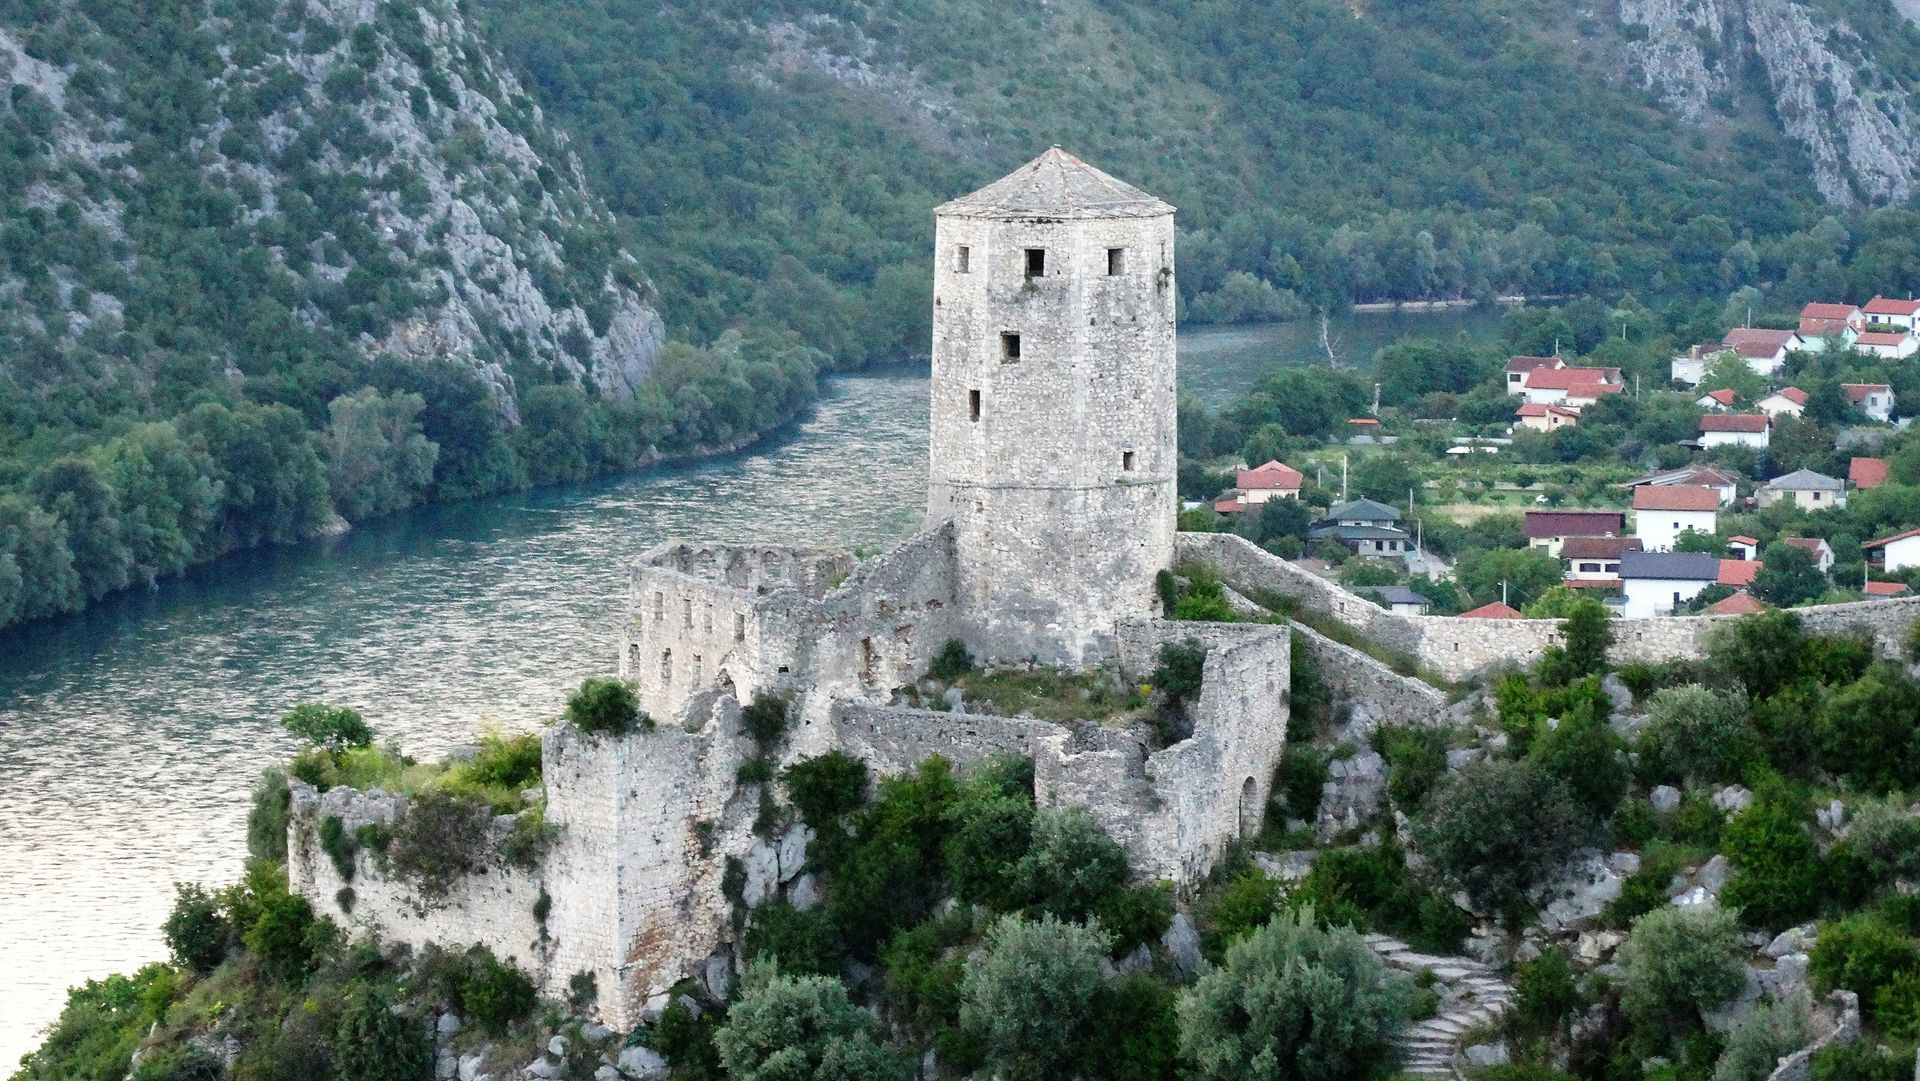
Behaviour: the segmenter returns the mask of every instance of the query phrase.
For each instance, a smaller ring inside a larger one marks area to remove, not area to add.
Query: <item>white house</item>
[[[1681,533],[1691,530],[1709,534],[1717,533],[1717,513],[1720,503],[1718,491],[1712,488],[1691,486],[1647,486],[1637,487],[1634,492],[1635,532],[1647,552],[1669,551]]]
[[[1910,333],[1920,329],[1920,300],[1909,299],[1903,300],[1876,296],[1862,308],[1870,326],[1888,326],[1902,328]]]
[[[1853,346],[1861,352],[1885,359],[1905,359],[1920,350],[1920,340],[1910,331],[1897,332],[1870,332],[1859,335]]]
[[[1760,547],[1760,542],[1755,538],[1742,535],[1736,535],[1729,538],[1727,547],[1733,558],[1741,560],[1756,560]]]
[[[1740,445],[1764,450],[1770,443],[1770,418],[1764,414],[1730,414],[1704,414],[1701,419],[1699,443],[1703,449],[1729,445]]]
[[[1560,368],[1564,366],[1563,361],[1557,356],[1548,357],[1518,355],[1510,358],[1505,368],[1507,389],[1510,394],[1520,394],[1524,389],[1527,376],[1532,371],[1542,368]]]
[[[1625,552],[1620,559],[1624,602],[1622,614],[1625,618],[1647,618],[1669,614],[1718,580],[1720,559],[1710,553]]]
[[[1865,543],[1863,547],[1868,553],[1869,562],[1888,573],[1894,573],[1920,566],[1920,529],[1913,529]],[[1873,555],[1876,551],[1880,553],[1880,561],[1874,562]]]
[[[1375,587],[1368,591],[1379,598],[1380,602],[1396,615],[1422,616],[1428,614],[1431,602],[1424,596],[1405,586],[1393,585],[1394,586]]]
[[[1790,502],[1805,510],[1816,511],[1844,507],[1847,499],[1844,481],[1806,469],[1801,469],[1771,480],[1756,493],[1756,501],[1761,507],[1780,502]]]
[[[1843,303],[1816,303],[1805,304],[1801,313],[1798,334],[1803,343],[1801,349],[1811,352],[1825,351],[1829,348],[1844,349],[1853,344],[1856,337],[1865,329],[1866,319],[1861,309],[1854,305]]]
[[[1814,560],[1817,569],[1822,573],[1830,573],[1836,560],[1836,554],[1826,539],[1815,537],[1788,537],[1783,540],[1788,545],[1806,551]]]
[[[1697,387],[1704,377],[1705,368],[1722,354],[1732,352],[1721,343],[1693,345],[1685,354],[1675,355],[1670,362],[1670,376],[1673,381],[1688,387]]]
[[[1720,388],[1703,395],[1696,400],[1696,405],[1700,408],[1707,411],[1732,411],[1736,398],[1735,392],[1730,388]]]
[[[1543,366],[1534,368],[1526,372],[1519,392],[1527,402],[1542,405],[1566,403],[1572,391],[1579,387],[1582,397],[1592,399],[1605,392],[1591,390],[1596,385],[1620,386],[1621,382],[1620,368],[1564,367],[1552,368]]]
[[[1842,383],[1841,387],[1849,402],[1872,419],[1884,423],[1890,422],[1896,396],[1889,385],[1883,384],[1866,384]]]
[[[1798,418],[1803,415],[1808,396],[1806,392],[1796,387],[1786,387],[1756,402],[1756,408],[1770,418],[1777,419],[1783,416]]]
[[[1737,328],[1728,332],[1721,343],[1723,348],[1731,350],[1744,359],[1752,370],[1763,376],[1771,377],[1785,361],[1789,352],[1803,350],[1806,344],[1796,331],[1752,328]]]
[[[1720,505],[1724,507],[1733,503],[1737,496],[1738,477],[1729,471],[1710,465],[1694,465],[1644,476],[1628,481],[1626,487],[1635,488],[1646,486],[1703,486],[1715,489],[1720,494]]]
[[[1303,473],[1275,460],[1271,460],[1257,467],[1237,470],[1236,487],[1240,493],[1240,502],[1251,505],[1261,504],[1275,498],[1298,498],[1304,481]]]

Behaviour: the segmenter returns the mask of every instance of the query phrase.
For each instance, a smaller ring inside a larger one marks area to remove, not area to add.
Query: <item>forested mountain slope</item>
[[[723,5],[627,0],[477,0],[495,42],[526,72],[533,93],[580,136],[584,156],[663,291],[670,322],[709,331],[750,310],[799,326],[822,348],[861,352],[922,342],[930,206],[1056,143],[1176,203],[1182,210],[1181,286],[1189,320],[1252,319],[1339,303],[1511,292],[1721,296],[1738,285],[1783,279],[1807,253],[1786,240],[1828,214],[1905,200],[1912,188],[1920,37],[1885,0],[1640,0],[1587,6],[1564,0],[1126,0],[1007,5],[970,0],[759,0]]]

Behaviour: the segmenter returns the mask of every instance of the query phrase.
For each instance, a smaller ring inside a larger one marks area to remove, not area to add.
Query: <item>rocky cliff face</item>
[[[1716,114],[1732,113],[1741,94],[1750,93],[1748,74],[1760,75],[1782,129],[1803,148],[1811,161],[1814,186],[1828,202],[1846,206],[1903,202],[1913,196],[1920,173],[1920,126],[1914,90],[1874,60],[1863,30],[1845,21],[1823,18],[1794,0],[1620,0],[1620,19],[1628,31],[1628,48],[1643,82],[1673,113],[1694,124],[1711,123]]]
[[[26,180],[3,208],[64,223],[57,241],[9,249],[0,282],[0,329],[63,356],[121,336],[149,334],[147,315],[231,289],[237,325],[205,327],[213,371],[232,379],[267,378],[276,320],[307,348],[456,360],[481,373],[512,418],[515,378],[580,381],[616,398],[630,396],[664,346],[664,330],[647,277],[613,237],[611,216],[590,193],[576,159],[451,0],[246,0],[206,6],[172,26],[151,11],[128,17],[141,32],[177,40],[140,41],[91,4],[56,3],[44,21],[0,15],[0,76],[10,82],[9,147]],[[135,384],[160,377],[136,347],[113,377]],[[219,250],[198,262],[193,247],[202,239]],[[22,369],[13,374],[31,386],[37,373]]]

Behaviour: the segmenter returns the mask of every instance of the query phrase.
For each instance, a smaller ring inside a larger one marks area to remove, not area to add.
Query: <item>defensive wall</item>
[[[1230,588],[1252,597],[1267,592],[1282,594],[1301,608],[1340,621],[1379,644],[1412,657],[1418,664],[1452,681],[1468,680],[1498,665],[1526,666],[1536,661],[1547,647],[1561,642],[1560,621],[1545,619],[1488,619],[1398,615],[1233,534],[1180,533],[1177,559],[1207,564]],[[1708,632],[1739,617],[1705,615],[1612,620],[1614,643],[1609,655],[1615,663],[1703,657]],[[1828,634],[1862,631],[1872,636],[1881,655],[1899,657],[1908,628],[1920,615],[1920,596],[1793,609],[1809,633]]]

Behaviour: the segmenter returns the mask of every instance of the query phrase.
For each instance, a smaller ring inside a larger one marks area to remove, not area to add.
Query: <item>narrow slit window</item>
[[[1135,470],[1136,464],[1136,452],[1129,450],[1123,452],[1123,459],[1122,463],[1123,471],[1131,472]]]
[[[1125,273],[1125,248],[1108,248],[1106,252],[1107,260],[1107,275],[1112,276],[1119,276]]]
[[[657,623],[663,619],[663,612],[664,598],[663,593],[656,591],[653,595],[653,618]]]
[[[1025,264],[1025,277],[1030,279],[1044,277],[1046,273],[1046,250],[1041,248],[1029,248],[1024,250]]]
[[[694,624],[693,611],[693,603],[691,599],[683,599],[683,628],[689,630],[693,629]]]
[[[670,684],[672,676],[672,650],[663,650],[660,657],[660,680],[663,685]]]
[[[1022,355],[1021,335],[1017,333],[1001,333],[1001,357],[1004,363],[1011,363],[1019,361]]]
[[[735,614],[734,619],[734,637],[735,641],[740,641],[744,640],[745,626],[745,619],[744,614]]]
[[[978,422],[981,418],[981,392],[977,390],[969,390],[969,408],[971,421]]]
[[[966,274],[970,272],[970,245],[958,245],[955,252],[954,263],[954,271],[959,274]]]

